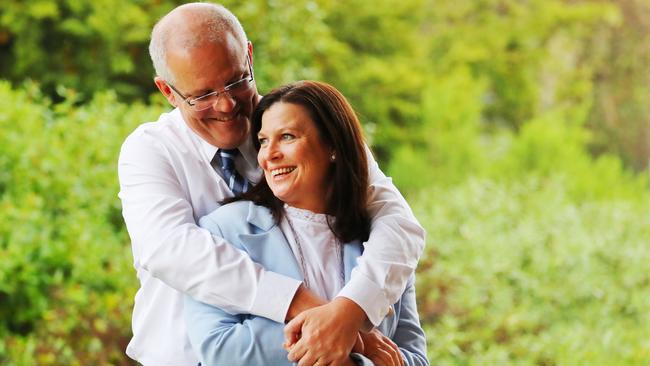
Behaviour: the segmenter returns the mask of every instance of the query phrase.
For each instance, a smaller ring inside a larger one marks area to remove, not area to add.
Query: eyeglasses
[[[186,97],[171,84],[167,83],[168,86],[175,92],[195,111],[202,111],[212,107],[219,99],[220,96],[227,94],[233,98],[233,94],[237,94],[247,90],[254,79],[253,70],[248,53],[246,58],[249,74],[239,80],[225,86],[222,90],[210,92],[194,98]]]

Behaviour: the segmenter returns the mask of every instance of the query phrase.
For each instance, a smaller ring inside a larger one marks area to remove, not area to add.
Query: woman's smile
[[[273,105],[262,115],[262,126],[258,134],[260,149],[258,155],[258,161],[264,172],[267,183],[277,198],[292,206],[317,212],[324,213],[326,205],[331,166],[330,156],[331,150],[321,139],[317,128],[307,112],[301,105],[281,102]]]

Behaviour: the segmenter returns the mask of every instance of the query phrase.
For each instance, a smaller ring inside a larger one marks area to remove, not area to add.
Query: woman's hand
[[[298,365],[313,365],[317,363],[321,365],[345,365],[349,360],[349,356],[357,340],[360,329],[366,318],[365,312],[353,301],[343,297],[338,297],[327,304],[302,312],[287,324],[285,328],[285,347],[289,351],[288,359],[293,362],[298,362]]]
[[[398,347],[392,340],[385,336],[379,331],[377,329],[373,329],[370,333],[361,333],[361,337],[364,345],[364,350],[363,354],[373,362],[377,366],[404,366],[404,360]]]

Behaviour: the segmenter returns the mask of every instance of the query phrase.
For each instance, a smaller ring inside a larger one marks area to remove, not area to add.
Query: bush
[[[646,212],[650,204],[650,193],[640,190],[634,199],[590,200],[576,199],[568,192],[562,177],[531,177],[511,182],[473,179],[454,187],[430,189],[413,198],[415,212],[428,231],[428,244],[418,270],[418,305],[428,336],[430,360],[442,365],[473,364],[501,365],[506,364],[547,365],[634,365],[643,364],[650,356],[646,334],[650,333],[650,317],[646,310],[650,304],[650,275],[646,269],[650,256],[647,239],[650,235],[650,220]]]
[[[99,94],[85,106],[75,105],[76,94],[68,92],[63,103],[53,104],[34,87],[29,85],[23,90],[12,90],[7,82],[0,82],[0,179],[0,292],[0,363],[9,365],[88,364],[103,364],[124,362],[123,351],[130,336],[130,316],[133,296],[137,284],[132,268],[129,242],[123,224],[117,192],[116,160],[121,143],[136,124],[156,118],[162,107],[128,106],[117,102],[114,93]]]

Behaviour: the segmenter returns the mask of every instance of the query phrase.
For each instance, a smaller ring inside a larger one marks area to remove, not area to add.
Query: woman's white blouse
[[[329,227],[327,221],[328,215],[315,213],[310,211],[289,206],[285,204],[285,215],[280,224],[280,228],[290,244],[299,266],[302,270],[298,245],[287,219],[291,220],[301,246],[307,273],[302,274],[306,277],[312,291],[323,298],[329,300],[333,299],[342,288],[341,278],[342,268],[340,248],[338,241]]]

